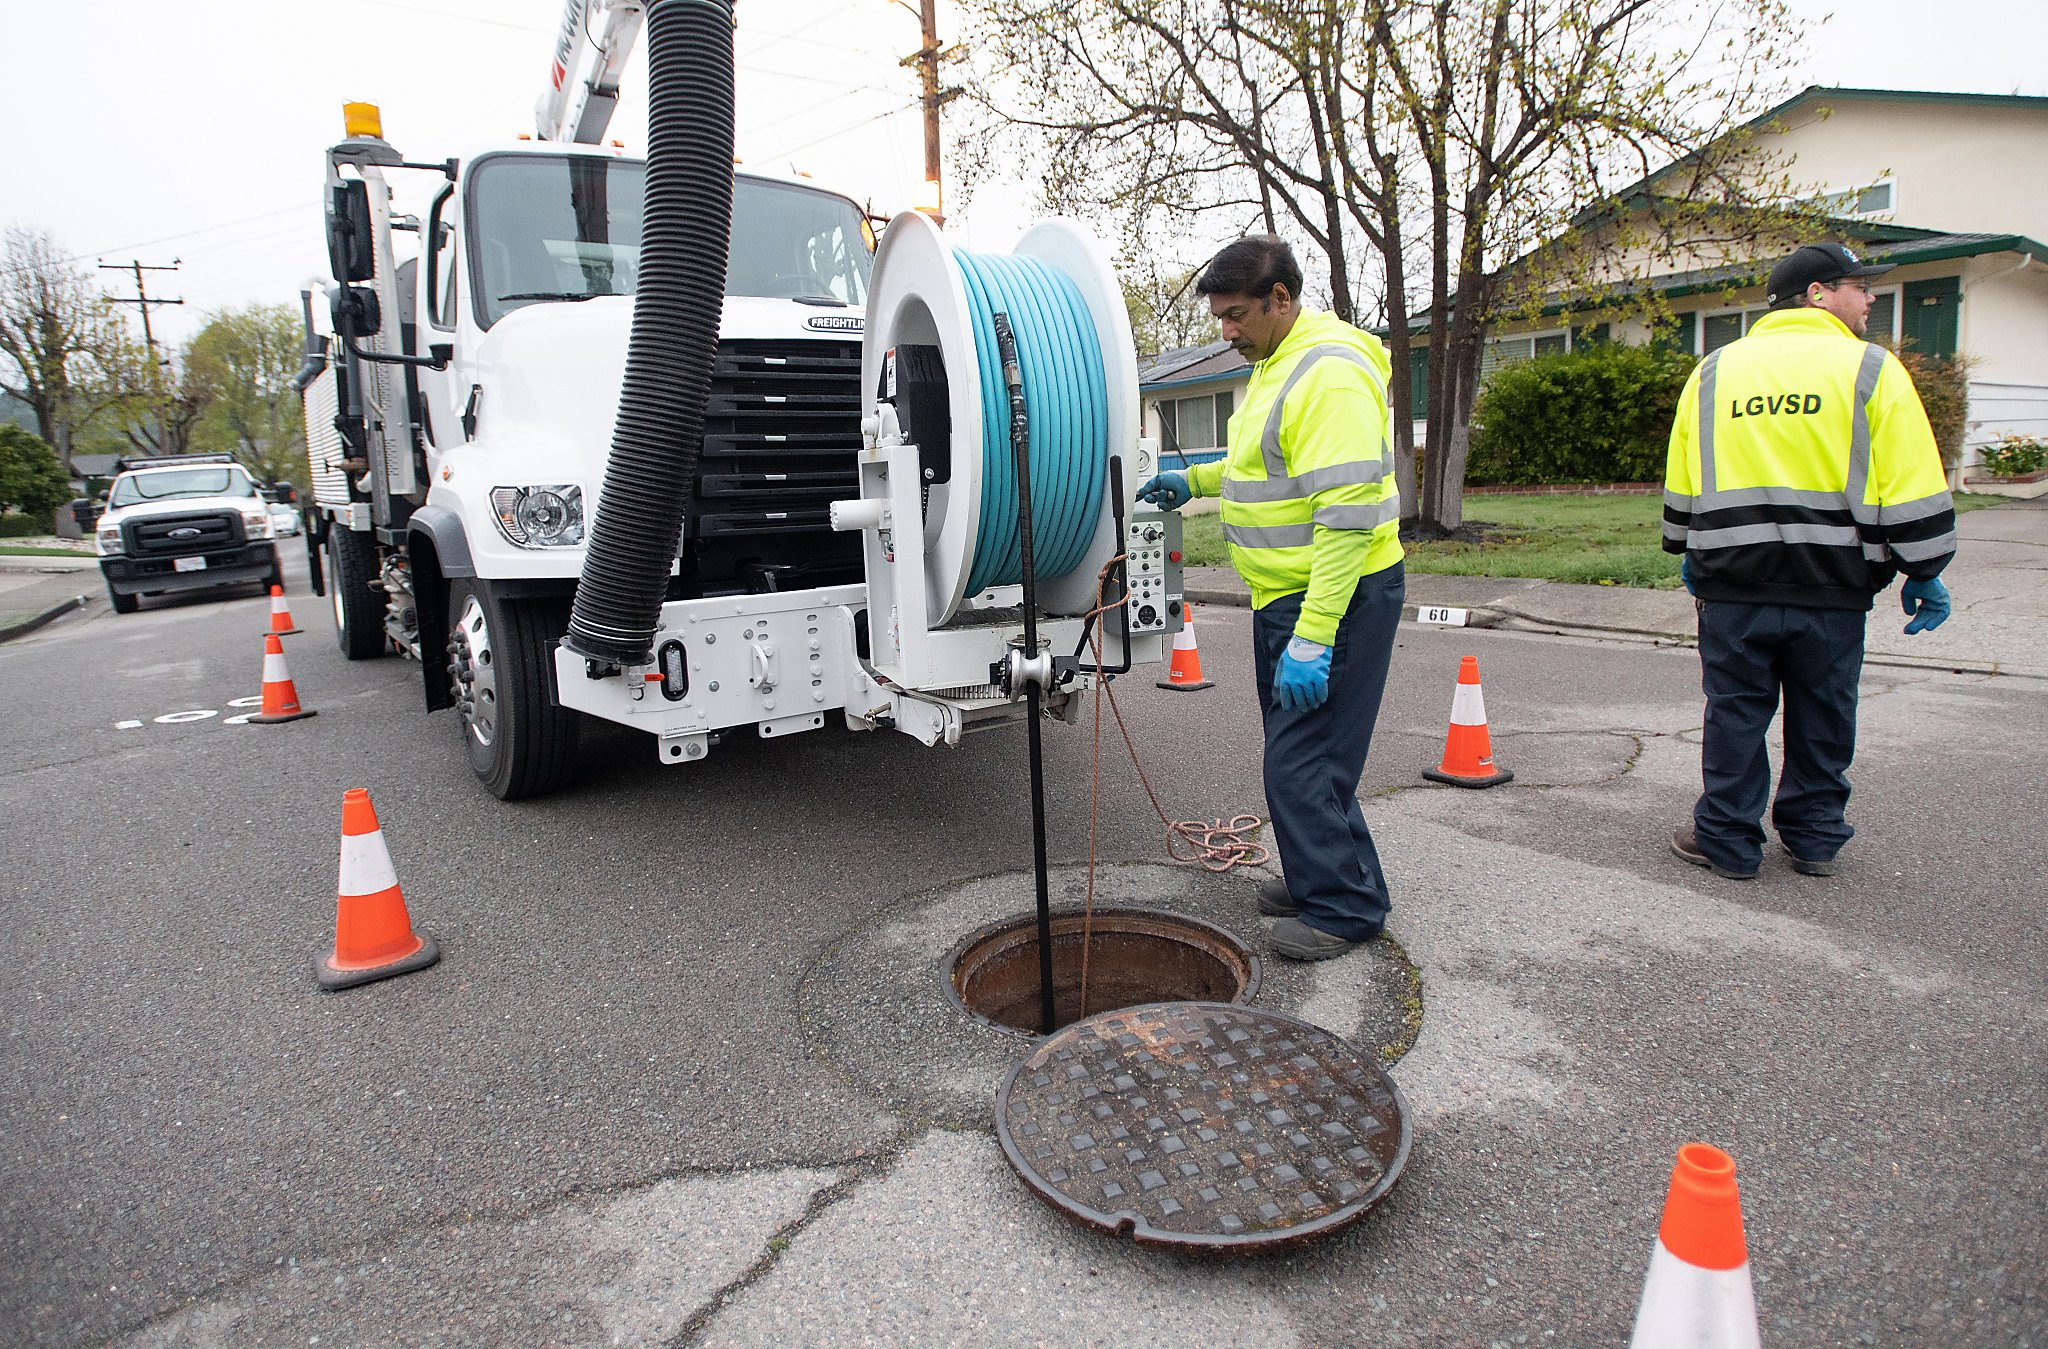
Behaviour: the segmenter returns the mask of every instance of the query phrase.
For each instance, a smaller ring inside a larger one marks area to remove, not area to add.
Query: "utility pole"
[[[133,304],[138,307],[145,336],[145,345],[149,371],[149,393],[159,416],[159,450],[168,448],[165,444],[171,420],[160,371],[168,360],[159,360],[150,314],[152,306],[185,304],[183,299],[165,299],[148,297],[144,273],[149,271],[172,272],[179,270],[182,259],[175,258],[170,265],[147,265],[134,258],[129,264],[99,264],[100,269],[130,272],[134,278],[137,294],[132,297],[108,297],[117,303]]]
[[[901,59],[901,65],[917,64],[920,76],[924,139],[925,177],[932,200],[920,206],[937,221],[943,224],[943,205],[941,164],[940,109],[963,92],[960,88],[940,89],[939,63],[943,56],[937,31],[937,0],[919,0],[922,46],[918,51]]]

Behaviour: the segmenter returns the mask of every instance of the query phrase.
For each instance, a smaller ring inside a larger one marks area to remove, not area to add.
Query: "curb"
[[[80,595],[72,597],[46,609],[40,613],[0,626],[0,644],[31,633],[64,614],[83,607],[88,601],[88,597]]]

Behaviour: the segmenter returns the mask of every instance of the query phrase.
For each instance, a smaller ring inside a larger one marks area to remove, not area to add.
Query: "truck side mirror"
[[[334,277],[344,284],[372,280],[375,274],[374,232],[370,213],[367,183],[359,179],[347,179],[331,185],[326,219],[330,262]]]
[[[366,286],[344,286],[332,291],[330,297],[330,313],[334,330],[346,340],[377,333],[381,328],[381,309],[374,289]]]

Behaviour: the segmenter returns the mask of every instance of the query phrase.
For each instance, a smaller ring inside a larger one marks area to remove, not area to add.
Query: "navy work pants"
[[[1854,753],[1857,699],[1867,613],[1857,611],[1701,600],[1697,606],[1706,709],[1702,758],[1704,790],[1695,808],[1695,831],[1700,851],[1721,868],[1746,874],[1760,868],[1764,833],[1760,823],[1772,786],[1765,736],[1783,699],[1783,765],[1771,817],[1785,848],[1801,859],[1830,861],[1854,833],[1844,818],[1850,791],[1847,772]]]
[[[1289,893],[1305,924],[1354,942],[1378,935],[1391,906],[1376,847],[1362,815],[1357,793],[1382,697],[1405,593],[1405,570],[1400,564],[1361,578],[1333,645],[1329,698],[1320,709],[1289,711],[1275,705],[1273,687],[1276,670],[1298,620],[1303,596],[1299,593],[1276,600],[1254,613],[1254,646],[1257,692],[1264,719],[1264,782],[1273,832]]]

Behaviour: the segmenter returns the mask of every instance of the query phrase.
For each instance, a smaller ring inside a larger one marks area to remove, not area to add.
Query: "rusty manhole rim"
[[[1049,1208],[1078,1225],[1101,1234],[1132,1240],[1135,1245],[1173,1250],[1193,1256],[1237,1255],[1251,1257],[1289,1253],[1358,1224],[1388,1196],[1404,1174],[1414,1140],[1414,1123],[1404,1095],[1383,1064],[1334,1032],[1291,1014],[1234,1003],[1162,1002],[1108,1010],[1073,1022],[1048,1036],[1038,1037],[1038,1045],[1014,1061],[997,1092],[994,1113],[995,1133],[1005,1159],[1027,1189]],[[1328,1039],[1351,1053],[1391,1097],[1392,1112],[1398,1124],[1397,1144],[1379,1179],[1367,1191],[1326,1215],[1287,1228],[1246,1234],[1175,1232],[1153,1227],[1143,1215],[1128,1209],[1112,1212],[1071,1198],[1041,1179],[1036,1165],[1022,1154],[1008,1127],[1009,1104],[1014,1085],[1048,1047],[1050,1040],[1105,1019],[1165,1010],[1214,1010],[1260,1016]]]
[[[1233,954],[1244,971],[1242,988],[1237,998],[1220,1006],[1249,1007],[1262,988],[1263,964],[1257,953],[1241,937],[1211,921],[1167,910],[1133,905],[1096,905],[1092,910],[1093,919],[1135,918],[1190,929]],[[939,981],[949,1003],[962,1014],[983,1027],[1014,1039],[1039,1043],[1049,1034],[1008,1025],[972,1009],[961,995],[954,978],[963,958],[974,948],[1006,932],[1017,931],[1035,942],[1036,914],[1028,913],[995,920],[967,934],[949,951],[940,964]],[[1089,917],[1091,911],[1084,906],[1053,908],[1050,917],[1054,925]],[[1141,1006],[1177,1005],[1170,1001],[1105,1009],[1068,1023],[1068,1027],[1107,1012],[1126,1012]],[[1055,1035],[1068,1028],[1064,1025],[1049,1033]],[[1228,957],[1217,957],[1220,963],[1232,963]]]

